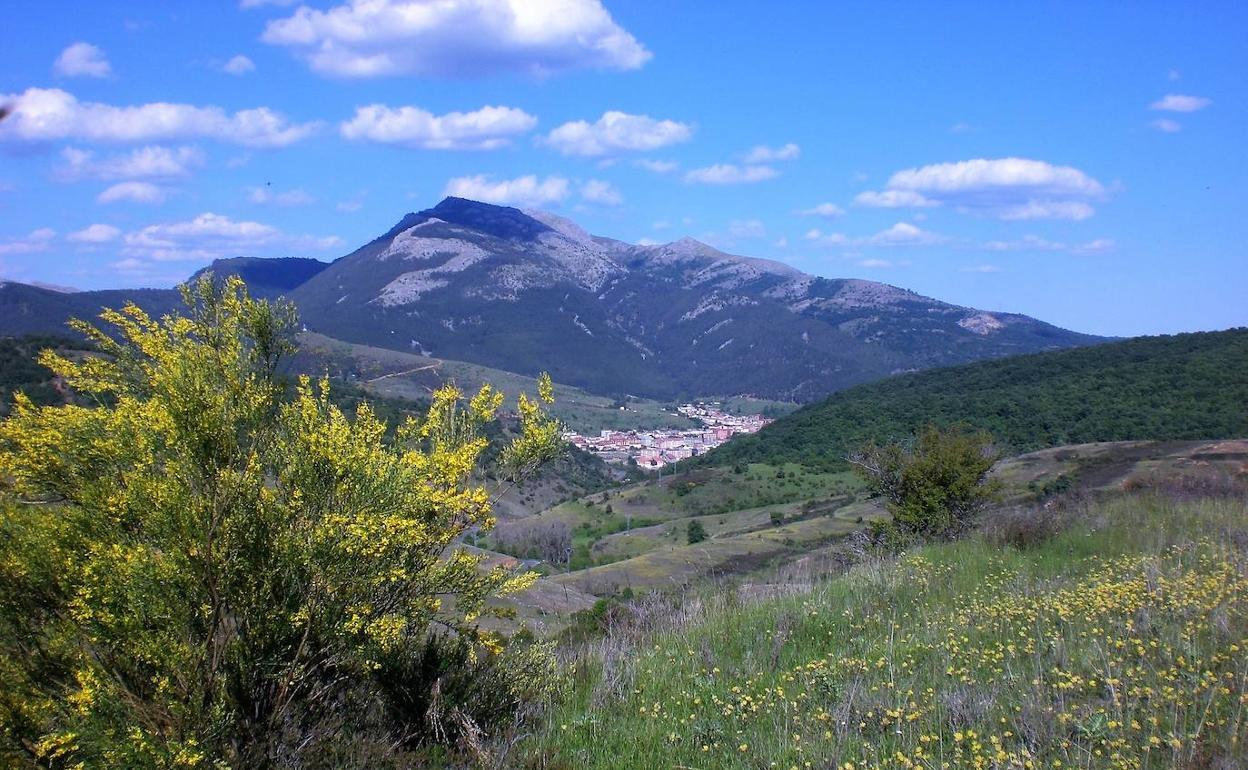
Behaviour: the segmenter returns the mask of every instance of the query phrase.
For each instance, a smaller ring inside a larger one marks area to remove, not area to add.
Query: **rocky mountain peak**
[[[950,305],[877,282],[818,278],[781,262],[731,254],[691,237],[648,247],[595,236],[561,215],[449,197],[430,209],[406,216],[388,234],[345,256],[292,293],[309,328],[353,341],[426,352],[527,374],[547,366],[558,379],[599,392],[672,396],[678,394],[751,394],[803,400],[892,372],[1094,341],[1033,320]]]
[[[549,226],[518,209],[455,197],[447,197],[434,207],[421,213],[424,217],[435,217],[449,223],[472,229],[487,235],[507,240],[532,240],[553,229]]]

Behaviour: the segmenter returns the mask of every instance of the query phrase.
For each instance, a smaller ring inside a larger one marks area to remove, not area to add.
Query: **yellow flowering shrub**
[[[152,319],[134,305],[101,314],[111,332],[75,322],[103,353],[76,362],[46,352],[40,360],[94,406],[37,407],[19,395],[11,417],[0,424],[0,477],[7,486],[0,521],[0,752],[44,765],[94,767],[195,767],[292,762],[333,745],[341,729],[370,730],[395,682],[374,686],[381,665],[420,654],[435,628],[489,654],[502,646],[471,620],[490,611],[487,598],[528,587],[534,576],[482,565],[455,544],[465,529],[492,527],[489,495],[472,477],[486,443],[479,430],[503,407],[503,396],[487,386],[469,399],[449,385],[435,392],[426,415],[405,421],[393,438],[365,403],[351,418],[333,404],[328,382],[301,378],[290,388],[279,374],[279,361],[292,349],[293,307],[249,298],[241,281],[203,279],[183,289],[187,315]],[[545,376],[536,399],[519,398],[520,434],[502,453],[511,471],[525,472],[559,451],[559,427],[542,409],[552,398]]]

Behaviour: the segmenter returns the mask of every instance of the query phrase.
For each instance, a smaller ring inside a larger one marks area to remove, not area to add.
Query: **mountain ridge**
[[[344,341],[449,358],[528,375],[547,369],[555,379],[599,394],[670,399],[703,396],[751,395],[782,400],[811,401],[843,388],[898,373],[1001,356],[1099,343],[1105,338],[1075,333],[1023,315],[961,307],[880,282],[812,276],[782,262],[730,254],[688,237],[659,245],[638,245],[592,234],[561,215],[448,197],[430,209],[407,213],[387,232],[328,264],[316,260],[239,258],[214,262],[214,272],[240,274],[263,296],[286,295],[297,304],[306,328]],[[176,291],[145,290],[59,294],[16,284],[0,290],[0,334],[62,332],[55,321],[71,314],[93,316],[103,300],[134,295],[141,305],[162,312],[176,304]]]
[[[690,238],[647,247],[593,235],[560,215],[448,198],[430,209],[405,215],[387,234],[348,254],[292,292],[309,328],[349,341],[446,356],[526,374],[549,368],[557,379],[601,393],[632,394],[661,398],[743,394],[792,400],[810,400],[859,382],[913,369],[1103,341],[1022,316],[960,307],[888,285],[855,279],[830,279],[809,275],[781,262],[729,254]]]

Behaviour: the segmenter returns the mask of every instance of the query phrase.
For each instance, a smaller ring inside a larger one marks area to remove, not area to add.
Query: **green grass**
[[[775,465],[756,463],[730,468],[697,469],[635,485],[613,494],[611,499],[617,510],[667,512],[668,517],[703,516],[779,504],[852,495],[861,489],[861,481],[849,472],[817,472],[794,463]]]
[[[572,693],[518,750],[515,765],[556,769],[619,767],[623,756],[631,767],[747,768],[916,766],[1047,767],[1202,767],[1245,760],[1242,741],[1248,737],[1248,601],[1246,508],[1242,499],[1184,502],[1137,494],[1099,503],[1071,529],[1026,552],[973,539],[919,549],[894,562],[872,562],[800,594],[750,604],[733,592],[674,600],[665,633],[611,636],[579,659]]]
[[[712,538],[700,545],[702,553],[711,548],[710,562],[718,562],[721,540],[775,528],[778,523],[793,523],[803,519],[829,516],[853,501],[862,483],[850,473],[812,473],[796,465],[777,467],[759,464],[735,471],[731,469],[702,470],[665,478],[653,478],[615,490],[608,490],[556,505],[512,526],[537,526],[557,520],[571,527],[573,538],[572,570],[585,570],[643,557],[657,550],[671,551],[686,546],[688,523],[699,518]],[[654,569],[653,560],[644,560],[611,571],[627,584],[647,585]],[[826,539],[828,527],[801,526],[781,537],[803,544]],[[748,544],[741,551],[747,558],[755,555]],[[634,584],[628,572],[635,568],[640,574]],[[678,574],[663,574],[663,579],[684,579]],[[691,556],[690,566],[703,561]],[[840,525],[830,528],[842,535]],[[694,573],[680,569],[685,578]]]

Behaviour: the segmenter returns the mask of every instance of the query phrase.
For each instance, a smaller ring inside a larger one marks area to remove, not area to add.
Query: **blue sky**
[[[406,212],[427,208],[449,193],[560,212],[595,233],[633,242],[665,242],[688,234],[731,252],[778,259],[821,276],[877,279],[959,304],[1025,313],[1080,331],[1127,336],[1248,325],[1248,3],[783,3],[496,0],[331,0],[305,5],[277,0],[170,3],[116,2],[16,3],[7,10],[0,100],[13,111],[0,124],[0,277],[86,288],[173,284],[215,257],[242,255],[339,257],[386,230]]]

